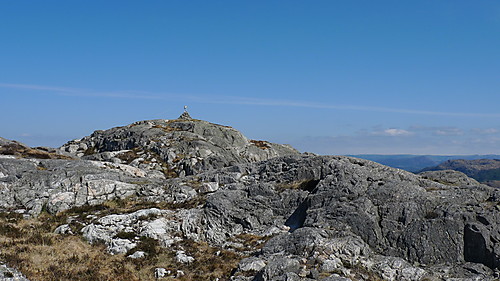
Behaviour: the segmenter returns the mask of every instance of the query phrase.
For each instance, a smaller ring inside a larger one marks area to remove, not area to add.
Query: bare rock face
[[[112,254],[124,254],[136,247],[140,237],[147,237],[159,240],[164,247],[170,246],[175,240],[171,235],[175,232],[179,230],[179,223],[171,218],[172,212],[153,208],[140,210],[129,214],[118,214],[105,216],[86,226],[81,230],[84,238],[91,243],[101,242],[107,245],[108,251]],[[132,237],[122,237],[127,234]]]
[[[279,156],[298,154],[296,150],[289,146],[269,143],[264,141],[255,141],[249,140],[238,131],[230,127],[210,123],[205,121],[186,118],[172,120],[154,120],[137,122],[127,126],[114,128],[104,131],[95,131],[92,135],[79,140],[71,141],[61,147],[61,151],[85,159],[104,161],[127,164],[146,170],[160,171],[168,177],[191,175],[203,171],[225,167],[239,163],[247,163],[265,160]]]
[[[300,276],[301,272],[296,266],[282,268],[282,264],[297,264],[290,261],[290,257],[308,268],[311,275],[311,264],[316,268],[343,273],[344,276],[363,279],[352,268],[359,267],[384,280],[419,280],[423,278],[459,277],[476,278],[480,280],[493,280],[493,270],[498,270],[500,263],[500,254],[497,242],[500,237],[500,214],[498,210],[500,192],[496,189],[478,184],[448,185],[425,179],[416,175],[363,160],[344,157],[325,157],[296,156],[275,159],[240,168],[248,175],[226,189],[219,190],[209,196],[200,222],[208,222],[200,227],[206,234],[205,238],[220,243],[226,237],[242,232],[274,236],[263,248],[258,257],[268,265],[256,275],[257,280],[281,280],[287,276]],[[431,267],[444,264],[451,265],[444,271],[456,273],[447,275],[435,272]],[[471,263],[481,265],[473,274],[466,269]],[[277,255],[281,257],[286,256],[288,260],[275,261]],[[282,232],[283,224],[290,229],[290,233]],[[271,234],[264,231],[274,228],[278,229]],[[222,236],[215,235],[214,224]]]
[[[0,159],[0,172],[3,176],[0,179],[0,209],[24,209],[28,213],[34,216],[38,215],[45,206],[49,213],[57,213],[73,207],[85,205],[96,205],[112,199],[123,199],[135,194],[138,187],[134,183],[144,179],[145,173],[139,169],[124,165],[92,161],[72,160],[7,159]]]
[[[474,179],[469,177],[465,174],[461,172],[452,170],[441,170],[437,171],[431,171],[423,172],[418,174],[425,178],[438,182],[451,185],[455,185],[459,186],[463,185],[467,185],[476,186],[481,184]]]
[[[15,269],[10,268],[8,267],[4,264],[0,263],[0,280],[7,281],[29,281],[28,279],[23,276],[20,272]]]
[[[145,204],[138,209],[108,214],[87,214],[75,229],[75,221],[68,220],[53,231],[61,235],[80,235],[90,243],[103,243],[110,254],[123,254],[130,258],[143,259],[149,255],[145,242],[155,241],[180,264],[187,265],[197,262],[193,254],[182,248],[172,249],[180,240],[194,241],[236,253],[241,256],[241,261],[226,279],[239,281],[328,280],[497,280],[500,272],[500,190],[479,183],[458,172],[447,171],[429,172],[417,175],[364,160],[349,157],[304,155],[288,147],[260,141],[250,141],[235,129],[188,118],[170,121],[164,120],[141,121],[128,126],[95,132],[90,136],[64,145],[60,150],[80,159],[38,159],[18,155],[0,156],[0,210],[21,212],[35,217],[44,209],[53,215],[78,206],[97,205],[113,199],[132,200]]]

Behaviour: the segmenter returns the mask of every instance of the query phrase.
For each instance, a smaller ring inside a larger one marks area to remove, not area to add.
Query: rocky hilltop
[[[0,158],[0,261],[10,266],[8,278],[19,270],[32,280],[181,280],[292,281],[403,280],[497,280],[500,276],[500,191],[453,171],[433,171],[418,175],[365,160],[350,157],[301,154],[287,146],[249,140],[235,129],[188,118],[187,119],[142,121],[127,126],[94,132],[91,136],[69,142],[56,151],[46,152],[71,158],[65,159],[43,158],[11,153]]]
[[[81,159],[102,161],[129,165],[148,171],[159,171],[168,177],[192,175],[201,171],[225,167],[239,163],[246,163],[266,160],[274,157],[294,154],[298,154],[297,150],[287,145],[275,144],[264,141],[250,140],[234,128],[210,123],[205,121],[192,119],[188,114],[184,114],[181,118],[173,120],[166,120],[162,119],[137,122],[127,126],[114,128],[103,131],[96,131],[91,135],[82,139],[71,141],[59,148],[62,152]]]

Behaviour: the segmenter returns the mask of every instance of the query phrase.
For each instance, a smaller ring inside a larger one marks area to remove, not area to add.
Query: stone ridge
[[[146,173],[140,169],[126,165],[93,161],[38,159],[22,159],[0,158],[0,210],[20,209],[22,213],[37,216],[44,209],[53,214],[75,207],[85,205],[96,205],[112,199],[126,198],[136,194],[137,184],[133,184],[145,179]]]
[[[46,159],[9,155],[0,155],[0,215],[13,214],[34,220],[42,213],[41,220],[53,214],[58,227],[48,230],[51,235],[78,236],[93,244],[103,244],[109,252],[126,264],[132,259],[146,259],[140,263],[157,262],[158,254],[173,258],[172,267],[181,266],[186,270],[201,257],[189,245],[199,244],[212,249],[213,255],[223,258],[228,252],[237,259],[220,279],[237,281],[414,280],[497,280],[500,276],[500,190],[481,184],[462,173],[451,171],[428,172],[418,175],[365,160],[341,156],[319,156],[299,153],[292,148],[263,141],[249,140],[233,128],[193,119],[149,120],[94,133],[80,140],[71,141],[60,148],[60,152],[73,155],[73,159]],[[10,228],[0,229],[0,242],[16,234],[13,223],[9,222]],[[172,269],[159,267],[149,273],[150,279],[158,272],[166,273]],[[11,142],[0,139],[0,147],[9,146]],[[3,243],[14,253],[9,243]]]
[[[55,149],[43,147],[32,148],[22,143],[15,141],[5,139],[0,137],[0,155],[6,155],[14,157],[25,158],[48,159],[73,159],[69,156],[60,154],[59,155]]]
[[[210,123],[205,121],[192,119],[185,119],[167,120],[159,119],[157,120],[140,121],[132,124],[103,131],[96,131],[91,135],[79,140],[73,140],[62,146],[59,150],[84,159],[106,161],[131,165],[155,173],[163,173],[167,178],[179,176],[191,175],[204,170],[220,168],[239,163],[246,163],[260,161],[280,156],[298,154],[298,151],[289,146],[265,142],[265,146],[260,142],[251,141],[234,128]]]

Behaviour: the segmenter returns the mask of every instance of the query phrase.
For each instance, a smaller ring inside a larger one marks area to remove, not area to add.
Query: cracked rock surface
[[[183,119],[169,120],[157,119],[159,120],[140,121],[127,126],[114,128],[103,131],[96,131],[91,135],[79,140],[73,140],[62,146],[59,150],[72,156],[87,159],[128,164],[132,166],[151,171],[161,171],[168,177],[191,175],[206,170],[225,167],[238,163],[246,163],[260,161],[283,155],[298,154],[297,150],[289,146],[261,141],[250,140],[234,128],[210,123],[205,121],[192,119]]]
[[[285,146],[250,140],[234,129],[196,119],[142,121],[127,126],[96,132],[88,137],[67,143],[56,155],[70,155],[73,159],[41,159],[9,155],[0,157],[0,208],[7,212],[16,212],[34,218],[44,210],[54,216],[76,207],[96,206],[114,200],[143,202],[144,207],[110,214],[90,213],[84,220],[69,219],[54,230],[59,235],[79,235],[91,244],[103,244],[111,255],[125,255],[132,259],[142,259],[149,254],[141,245],[154,240],[179,263],[187,266],[197,261],[185,248],[172,248],[178,241],[193,241],[236,253],[241,258],[239,263],[225,279],[242,281],[323,280],[498,280],[500,265],[500,190],[481,184],[457,172],[428,172],[418,175],[352,157],[305,155]]]

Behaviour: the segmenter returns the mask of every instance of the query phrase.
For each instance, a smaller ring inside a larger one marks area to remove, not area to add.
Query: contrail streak
[[[23,84],[0,83],[0,88],[22,89],[36,91],[43,91],[47,94],[54,94],[64,96],[99,97],[104,98],[134,99],[157,100],[170,100],[174,99],[202,103],[244,105],[267,106],[290,107],[344,110],[395,113],[404,114],[425,115],[459,117],[492,118],[500,118],[500,114],[488,113],[451,112],[431,111],[413,109],[391,108],[349,105],[337,105],[305,101],[291,100],[278,100],[259,98],[250,98],[233,96],[203,95],[192,95],[168,93],[156,93],[141,91],[125,91],[105,92],[74,88],[51,86]]]

